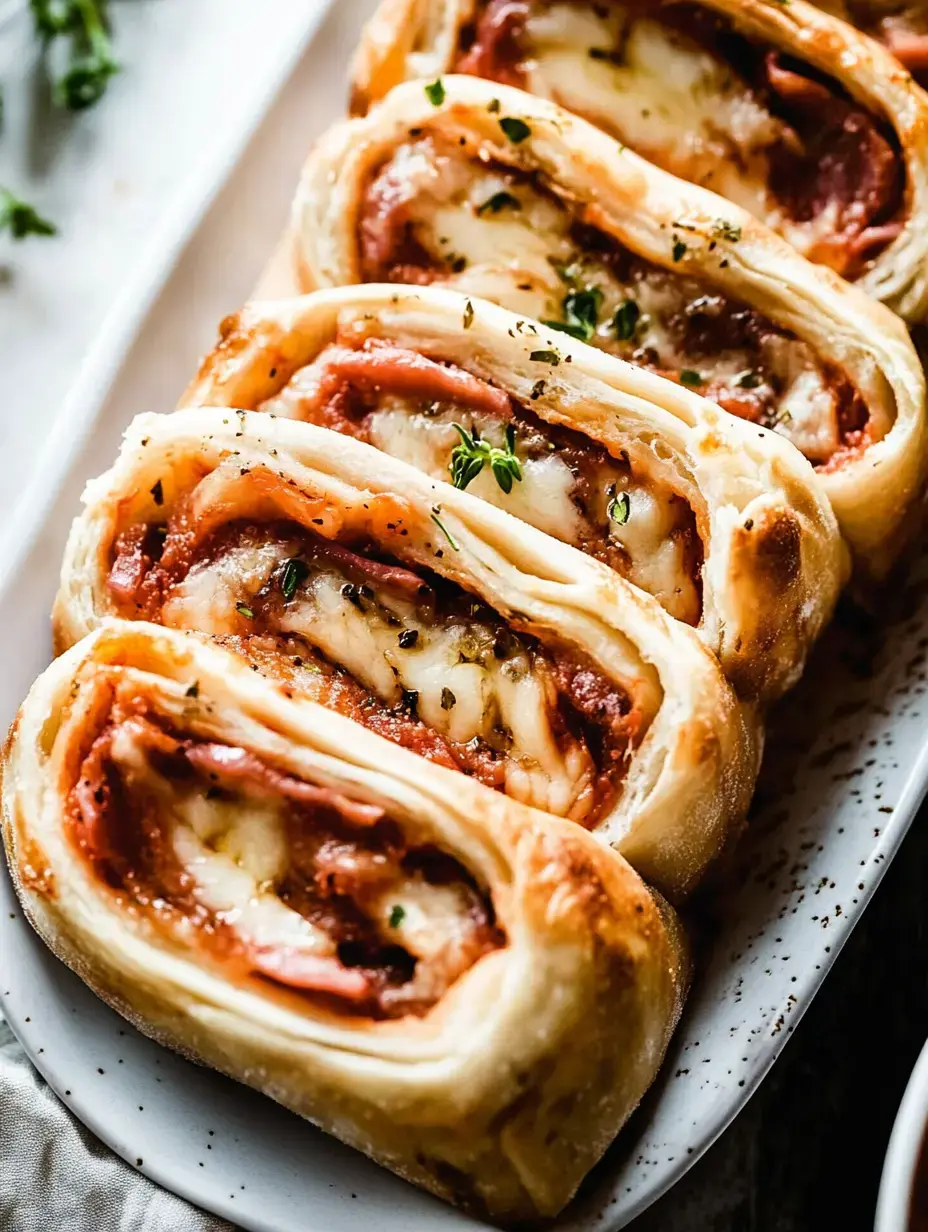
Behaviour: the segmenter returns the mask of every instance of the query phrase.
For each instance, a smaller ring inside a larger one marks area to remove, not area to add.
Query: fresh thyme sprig
[[[523,476],[520,462],[514,451],[515,431],[512,424],[507,425],[505,432],[506,447],[501,449],[482,439],[476,426],[469,433],[460,423],[453,424],[461,439],[452,452],[450,464],[450,470],[453,486],[464,491],[488,463],[500,488],[507,494],[512,491],[513,481],[521,481]]]
[[[8,189],[0,187],[0,232],[7,230],[14,240],[21,240],[31,235],[48,236],[56,234],[56,229],[53,224],[41,216],[31,204],[19,198]]]
[[[562,321],[544,319],[542,323],[584,342],[589,342],[595,334],[603,298],[602,291],[597,287],[593,286],[585,289],[572,290],[563,298],[562,307],[564,317]]]
[[[36,32],[44,40],[46,51],[57,38],[68,38],[70,42],[70,55],[68,67],[53,83],[53,97],[56,103],[71,110],[83,110],[95,104],[105,92],[110,78],[119,71],[119,65],[113,57],[104,0],[29,0]]]

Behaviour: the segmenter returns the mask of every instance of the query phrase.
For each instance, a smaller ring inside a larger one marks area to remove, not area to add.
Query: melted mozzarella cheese
[[[638,152],[681,177],[714,189],[763,219],[770,208],[766,148],[787,134],[786,127],[759,104],[748,87],[717,57],[690,38],[647,17],[634,18],[618,3],[602,8],[569,3],[538,4],[527,20],[524,43],[529,92],[550,98],[615,135]]]
[[[232,547],[211,562],[195,564],[163,607],[162,620],[171,627],[217,633],[237,632],[242,619],[235,609],[242,601],[243,590],[254,595],[267,584],[272,574],[286,554],[284,549],[278,542]]]
[[[392,399],[384,408],[373,413],[370,420],[370,436],[373,444],[436,478],[448,480],[451,454],[460,439],[452,424],[459,421],[469,430],[476,426],[484,440],[497,447],[504,447],[504,427],[498,420],[453,409],[429,415],[418,412],[408,404]],[[578,543],[583,535],[583,520],[571,495],[575,482],[574,474],[562,459],[553,454],[521,457],[522,481],[514,483],[509,494],[503,492],[488,466],[467,486],[472,493],[566,542]]]
[[[442,176],[430,179],[428,196],[416,199],[411,211],[417,239],[440,262],[449,251],[467,261],[464,269],[441,280],[463,291],[490,297],[513,311],[529,312],[542,320],[562,320],[563,301],[570,288],[598,288],[602,297],[593,344],[628,359],[656,354],[656,366],[671,372],[691,369],[722,394],[727,383],[736,388],[738,375],[754,368],[758,354],[745,346],[723,346],[707,357],[691,355],[680,342],[679,326],[670,327],[698,299],[723,300],[701,294],[695,281],[655,267],[625,283],[594,253],[579,253],[571,235],[572,215],[552,197],[527,184],[514,185],[501,174],[491,175],[466,156],[437,155]],[[763,360],[769,365],[783,404],[793,397],[810,408],[808,415],[777,414],[774,427],[800,447],[811,441],[813,461],[817,461],[838,415],[835,398],[811,349],[799,340],[774,337],[762,344]],[[617,341],[613,321],[616,311],[631,299],[640,312],[633,340]],[[479,208],[502,186],[521,202],[518,211],[506,205],[497,213]],[[417,145],[423,158],[435,157],[426,141]]]
[[[338,572],[323,570],[312,574],[292,601],[284,607],[278,621],[279,631],[299,636],[318,649],[387,705],[401,705],[405,695],[417,694],[416,709],[423,722],[455,743],[466,744],[478,738],[505,753],[506,792],[526,802],[566,816],[587,787],[594,771],[586,749],[562,751],[550,723],[555,698],[544,668],[521,649],[500,660],[492,652],[497,630],[472,619],[469,623],[429,624],[411,602],[391,595],[357,605],[344,595],[345,577]],[[294,553],[287,544],[275,543],[256,550],[231,548],[217,558],[199,563],[175,588],[161,616],[165,623],[215,634],[240,633],[252,626],[241,605],[249,608],[275,569]],[[402,649],[397,638],[403,627],[419,634],[414,647]],[[214,587],[218,597],[215,608],[208,601]]]

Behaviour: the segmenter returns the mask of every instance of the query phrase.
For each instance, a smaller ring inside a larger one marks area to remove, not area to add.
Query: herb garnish
[[[556,366],[560,363],[560,356],[557,351],[550,349],[538,350],[530,352],[530,360],[536,362],[541,362]]]
[[[625,300],[616,311],[613,318],[613,326],[618,340],[625,341],[633,339],[640,319],[640,308],[635,300]]]
[[[456,697],[451,688],[443,687],[441,693],[441,708],[445,711],[451,710],[456,705]]]
[[[395,904],[391,909],[388,922],[390,928],[394,929],[399,927],[402,923],[406,913],[403,905]]]
[[[562,301],[564,321],[542,320],[543,324],[556,329],[582,341],[587,342],[594,336],[603,296],[599,288],[591,287],[584,290],[570,291]]]
[[[159,506],[163,505],[164,501],[162,480],[159,478],[151,488],[150,491],[156,505]]]
[[[431,515],[431,519],[444,535],[448,541],[453,550],[458,551],[460,550],[458,545],[439,517],[440,510],[441,506],[434,506]]]
[[[531,135],[531,128],[522,120],[515,117],[504,117],[499,120],[500,126],[507,138],[515,144],[519,144]]]
[[[253,609],[244,603],[242,601],[236,605],[236,610],[240,615],[252,621],[255,617]]]
[[[613,496],[607,506],[607,517],[614,521],[619,525],[623,525],[628,522],[630,513],[630,498],[628,492],[623,492]]]
[[[298,588],[307,577],[309,573],[309,568],[305,561],[299,558],[291,558],[286,563],[280,575],[280,587],[285,601],[289,602],[294,596]]]
[[[763,382],[763,376],[755,370],[751,369],[746,369],[735,376],[735,383],[737,387],[747,389],[753,389],[758,388]]]
[[[445,101],[446,92],[442,80],[439,78],[424,87],[426,96],[433,106],[439,106]]]
[[[698,386],[704,383],[705,379],[702,374],[697,371],[689,369],[682,369],[679,374],[679,379],[684,385],[691,386]]]
[[[672,251],[672,258],[675,263],[680,261],[687,251],[687,245],[681,240],[678,238],[674,240]]]
[[[0,231],[8,230],[14,240],[19,240],[31,235],[51,236],[56,234],[56,228],[52,223],[40,216],[33,206],[19,198],[5,188],[0,188]]]
[[[736,242],[740,240],[742,236],[742,229],[740,225],[734,224],[724,218],[719,218],[715,220],[712,230],[712,234],[717,238],[732,242]]]
[[[455,422],[452,426],[456,429],[461,439],[452,452],[449,466],[453,485],[463,491],[488,463],[499,486],[505,494],[511,492],[514,481],[522,481],[521,465],[514,451],[515,431],[512,424],[508,424],[505,431],[506,447],[501,449],[482,439],[475,425],[469,433],[461,424]]]
[[[488,213],[497,214],[504,208],[509,208],[515,210],[521,210],[521,202],[515,195],[505,190],[501,190],[495,193],[477,207],[477,216],[483,216]]]
[[[113,57],[103,0],[30,0],[35,29],[44,41],[46,53],[54,39],[65,37],[70,39],[69,63],[65,72],[53,83],[53,98],[56,103],[71,110],[83,110],[95,104],[103,95],[112,76],[119,72],[119,66]]]
[[[185,697],[196,699],[199,694],[199,683],[195,680],[187,689],[185,692]]]

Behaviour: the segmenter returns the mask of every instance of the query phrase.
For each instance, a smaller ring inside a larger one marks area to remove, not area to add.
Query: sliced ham
[[[327,994],[354,1002],[368,1001],[374,995],[375,989],[371,977],[362,970],[346,967],[335,957],[318,956],[290,948],[277,949],[261,948],[252,950],[250,957],[254,971],[277,982],[299,990]]]
[[[528,0],[490,0],[480,14],[472,43],[468,51],[461,56],[454,67],[454,71],[494,80],[504,84],[520,87],[524,82],[524,74],[520,65],[522,54],[519,44],[530,8]]]
[[[268,798],[282,797],[305,805],[332,809],[350,823],[361,826],[373,825],[385,815],[381,807],[354,801],[333,789],[306,782],[276,770],[254,754],[243,748],[210,742],[192,742],[182,750],[187,761],[199,770],[231,781],[253,794]]]
[[[386,393],[432,401],[454,402],[474,411],[482,411],[508,419],[512,413],[508,394],[460,368],[440,363],[409,349],[387,344],[377,344],[355,349],[333,347],[329,353],[328,369],[338,381],[372,393]]]
[[[808,252],[809,258],[829,265],[845,276],[853,277],[876,248],[883,246],[897,236],[902,224],[894,218],[901,205],[901,174],[899,157],[870,114],[835,94],[825,85],[785,65],[780,52],[768,52],[763,65],[769,87],[796,116],[796,127],[806,134],[805,151],[800,155],[784,147],[771,153],[771,188],[799,222],[812,221],[831,208],[835,213],[832,231]]]
[[[361,575],[368,582],[394,588],[414,597],[430,589],[421,576],[402,566],[383,563],[358,554],[340,544],[319,538],[317,550],[318,554],[339,568]]]

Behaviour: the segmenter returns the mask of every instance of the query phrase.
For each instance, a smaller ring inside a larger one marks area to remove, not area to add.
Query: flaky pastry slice
[[[345,716],[293,698],[217,644],[145,623],[109,622],[51,665],[33,686],[13,725],[3,758],[3,834],[16,888],[29,919],[47,945],[114,1009],[159,1042],[258,1089],[418,1185],[493,1221],[513,1222],[556,1214],[623,1124],[657,1071],[682,1001],[686,976],[679,927],[623,859],[578,826],[543,815],[392,745]]]
[[[699,636],[610,569],[465,492],[439,482],[349,436],[267,415],[208,409],[136,418],[114,468],[87,487],[85,510],[72,527],[55,614],[56,641],[63,650],[109,618],[141,619],[219,637],[271,677],[438,764],[458,770],[516,799],[582,824],[622,851],[643,874],[673,897],[688,892],[742,821],[757,762],[757,719],[735,696]]]

